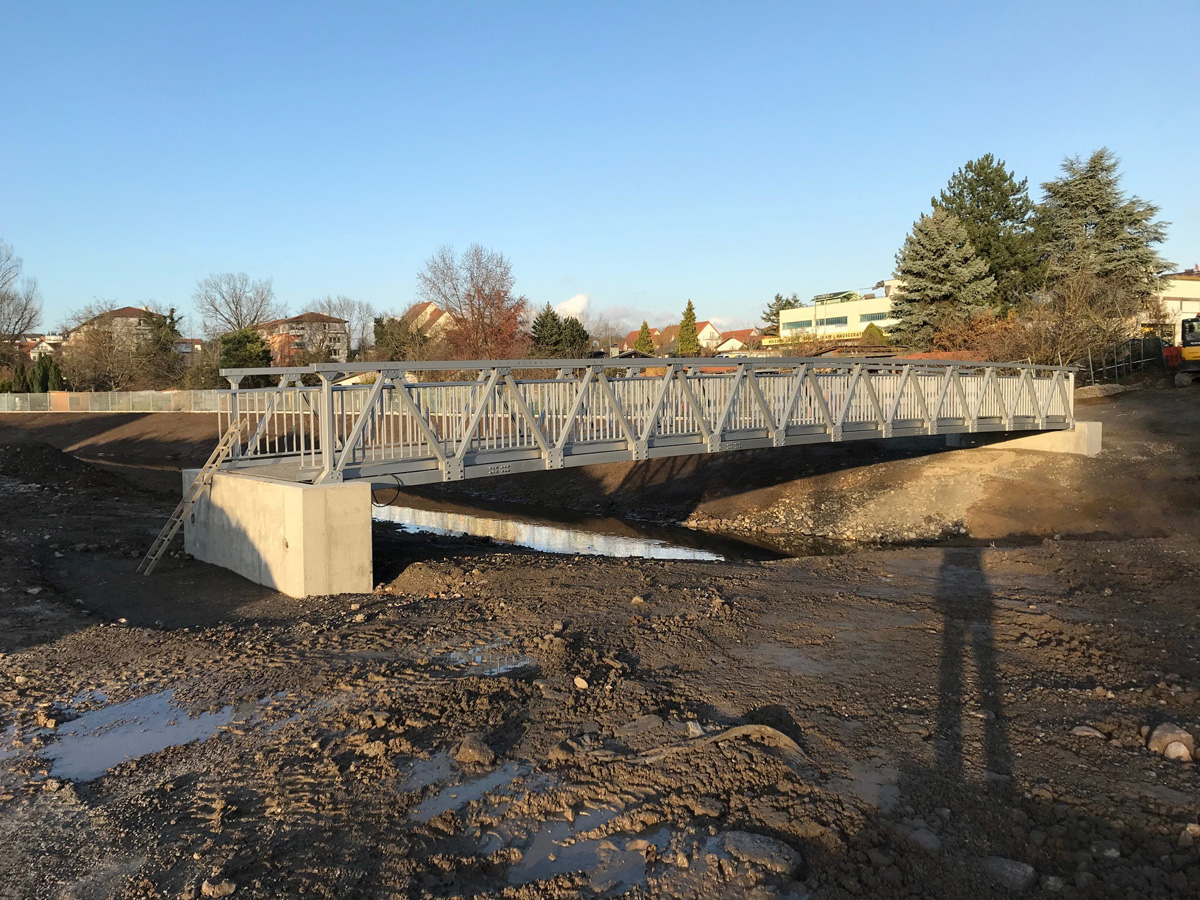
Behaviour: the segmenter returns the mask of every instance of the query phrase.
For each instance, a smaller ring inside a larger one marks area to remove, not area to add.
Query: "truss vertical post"
[[[320,417],[321,471],[315,482],[318,483],[340,480],[340,473],[335,473],[336,460],[335,455],[335,428],[333,386],[332,380],[323,373],[318,373],[321,382]]]
[[[230,394],[230,410],[231,422],[235,422],[240,419],[239,396],[239,387],[242,376],[226,376],[231,385]],[[240,431],[237,431],[228,455],[236,459],[241,457],[241,446]]]

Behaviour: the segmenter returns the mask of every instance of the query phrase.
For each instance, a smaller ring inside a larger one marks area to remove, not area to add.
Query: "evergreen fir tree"
[[[562,319],[548,302],[545,307],[536,317],[531,328],[532,348],[534,355],[538,357],[549,357],[559,355],[563,326]]]
[[[14,370],[14,375],[12,383],[12,392],[17,393],[31,393],[31,387],[29,375],[23,358],[18,360]]]
[[[50,363],[48,367],[49,371],[47,386],[47,391],[60,391],[66,389],[62,372],[55,358],[47,356],[42,358],[50,359]]]
[[[1042,184],[1045,196],[1037,211],[1038,229],[1047,263],[1047,278],[1053,284],[1072,278],[1089,278],[1140,298],[1149,296],[1158,290],[1158,275],[1170,266],[1153,247],[1165,239],[1166,223],[1155,219],[1159,207],[1135,197],[1127,197],[1120,188],[1119,161],[1106,147],[1091,155],[1085,163],[1079,157],[1069,158],[1063,163],[1063,178]]]
[[[30,391],[36,393],[46,393],[50,388],[51,367],[54,363],[51,356],[43,354],[35,361],[30,378]]]
[[[655,348],[650,329],[647,322],[643,320],[636,339],[633,346],[633,350],[649,355],[654,355]]]
[[[764,324],[763,335],[777,336],[779,332],[780,312],[796,308],[800,305],[799,296],[795,293],[787,297],[777,292],[773,300],[767,304],[761,316],[761,320]]]
[[[988,153],[975,160],[970,160],[952,176],[946,188],[931,201],[934,208],[942,208],[956,217],[962,224],[975,251],[987,264],[997,286],[993,299],[1000,307],[1009,307],[1026,298],[1037,286],[1042,278],[1033,226],[1034,205],[1028,196],[1027,179],[1016,180],[1003,161]]]
[[[219,368],[260,368],[270,366],[272,357],[270,344],[253,328],[246,328],[222,335],[219,340]],[[250,376],[243,379],[241,383],[242,388],[263,387],[270,386],[272,380],[265,376]]]
[[[696,326],[696,316],[694,306],[689,298],[685,309],[676,340],[676,355],[682,357],[698,357],[701,351]]]
[[[995,291],[995,279],[989,274],[987,263],[975,253],[963,225],[952,214],[936,206],[931,214],[920,216],[896,257],[900,287],[892,296],[892,316],[900,321],[891,330],[892,336],[911,349],[924,350],[930,347],[941,323],[951,317],[964,318],[988,306]]]
[[[561,323],[557,348],[558,353],[561,357],[570,359],[587,357],[591,350],[591,337],[580,321],[573,317],[566,317]]]

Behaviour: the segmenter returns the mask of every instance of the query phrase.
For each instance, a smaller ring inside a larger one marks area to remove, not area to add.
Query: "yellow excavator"
[[[1175,378],[1176,386],[1184,387],[1189,385],[1196,379],[1200,379],[1200,316],[1183,320],[1181,326],[1180,362]]]

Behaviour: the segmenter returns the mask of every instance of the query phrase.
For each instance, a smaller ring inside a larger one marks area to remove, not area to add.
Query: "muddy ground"
[[[136,561],[173,505],[174,468],[207,446],[199,419],[173,435],[166,419],[0,420],[0,675],[0,897],[1007,897],[1200,897],[1200,782],[1195,765],[1147,748],[1149,730],[1169,722],[1200,738],[1200,392],[1150,389],[1079,404],[1079,416],[1105,421],[1107,451],[1095,460],[984,448],[943,453],[932,446],[784,452],[768,467],[759,455],[681,471],[616,467],[524,481],[541,502],[684,521],[742,535],[818,534],[867,545],[839,555],[763,561],[679,562],[563,557],[374,529],[378,589],[371,595],[291,600],[185,557],[169,558],[150,579],[135,575]],[[516,480],[470,488],[520,499]]]

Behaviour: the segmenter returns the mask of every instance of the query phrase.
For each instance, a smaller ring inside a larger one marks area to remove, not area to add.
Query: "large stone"
[[[1012,891],[1021,892],[1027,891],[1033,886],[1037,879],[1036,872],[1032,865],[1015,860],[999,857],[986,857],[981,862],[981,867],[986,876],[996,883]]]
[[[1163,752],[1165,758],[1182,762],[1188,762],[1192,761],[1192,755],[1185,744],[1179,741],[1174,741],[1167,745]]]
[[[1191,734],[1179,726],[1173,723],[1163,723],[1154,728],[1149,737],[1148,746],[1151,752],[1163,754],[1169,745],[1176,742],[1183,744],[1191,755],[1195,752],[1194,740]]]
[[[456,761],[463,764],[488,766],[495,761],[495,754],[483,741],[479,734],[468,734],[460,744],[455,756]]]

